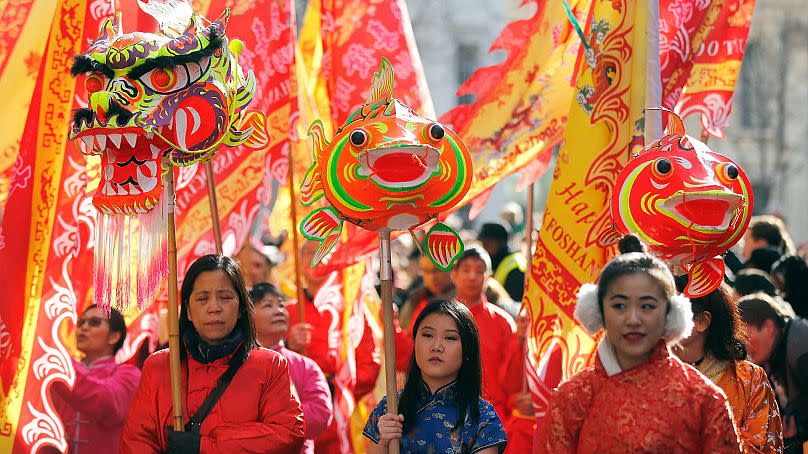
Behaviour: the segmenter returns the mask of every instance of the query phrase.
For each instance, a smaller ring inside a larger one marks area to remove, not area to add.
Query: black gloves
[[[189,432],[174,432],[173,427],[169,427],[167,431],[167,454],[199,454],[201,437],[199,433]]]

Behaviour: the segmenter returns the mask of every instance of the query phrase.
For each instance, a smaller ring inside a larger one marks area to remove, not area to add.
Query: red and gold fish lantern
[[[689,272],[689,283],[684,292],[688,297],[699,297],[707,294],[719,286],[724,276],[724,262],[720,256],[741,238],[749,223],[752,211],[753,197],[751,185],[745,173],[736,163],[727,157],[712,151],[702,142],[686,134],[681,119],[672,112],[666,111],[668,118],[667,134],[649,145],[640,153],[631,159],[618,176],[611,201],[611,213],[616,230],[623,234],[635,234],[647,245],[649,251],[674,266],[681,266]]]
[[[336,245],[344,219],[370,231],[393,231],[410,230],[431,220],[459,203],[470,187],[472,176],[470,155],[462,140],[446,126],[422,117],[392,96],[393,86],[393,68],[386,59],[382,59],[381,69],[374,76],[367,102],[351,115],[337,131],[331,142],[325,138],[322,123],[318,120],[311,125],[309,133],[314,142],[314,162],[307,172],[301,185],[302,204],[308,206],[324,196],[332,206],[317,209],[301,222],[300,230],[305,237],[321,243],[310,265],[315,266]],[[427,253],[439,269],[447,270],[464,249],[459,237],[448,225],[438,223],[426,234]]]

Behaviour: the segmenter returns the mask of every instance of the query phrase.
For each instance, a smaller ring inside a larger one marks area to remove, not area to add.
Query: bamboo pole
[[[527,286],[528,281],[530,274],[530,268],[532,260],[533,225],[534,197],[534,183],[531,183],[527,189],[525,221],[526,263],[524,286]],[[527,376],[523,373],[522,380],[522,392],[528,392]],[[523,355],[522,354],[523,361],[526,356],[528,347],[525,338],[522,343]],[[524,297],[523,299],[517,317],[521,316],[524,306]]]
[[[222,239],[220,221],[215,184],[215,179],[211,161],[209,161],[204,163],[207,182],[207,189],[210,207],[214,240],[216,253],[219,255],[223,255]]]
[[[380,250],[380,274],[382,309],[383,332],[385,364],[385,371],[387,402],[387,412],[398,415],[398,407],[395,362],[395,353],[392,292],[393,288],[391,259],[390,230],[379,230]],[[395,439],[390,441],[388,448],[388,454],[399,454],[399,440]]]
[[[170,166],[166,180],[166,196],[168,220],[167,226],[168,232],[168,265],[169,269],[168,280],[168,322],[169,344],[169,361],[174,430],[178,432],[184,431],[181,383],[180,371],[179,318],[178,289],[177,250],[175,220],[174,216],[175,208],[175,197],[173,167]]]
[[[290,209],[292,229],[293,254],[294,280],[296,288],[297,302],[297,314],[299,323],[305,323],[304,297],[301,278],[300,247],[300,243],[298,230],[296,209],[297,201],[295,195],[293,147],[290,147],[288,161],[288,175],[287,179],[290,198]]]

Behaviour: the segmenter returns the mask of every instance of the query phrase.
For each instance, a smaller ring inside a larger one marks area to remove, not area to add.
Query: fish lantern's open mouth
[[[93,204],[104,213],[120,213],[131,214],[148,212],[157,204],[162,189],[160,183],[162,154],[169,148],[164,141],[155,135],[147,134],[139,127],[118,129],[92,128],[77,134],[75,138],[80,140],[86,153],[101,153],[101,180],[96,194],[93,199]]]
[[[664,209],[684,223],[704,231],[726,231],[737,211],[743,205],[743,196],[729,192],[718,190],[688,193],[687,192],[679,193],[666,199],[662,205]]]
[[[369,177],[374,183],[383,188],[400,190],[413,189],[423,184],[438,171],[439,152],[435,148],[424,145],[407,145],[405,146],[377,148],[360,153],[358,157],[360,165],[358,171],[359,175]]]

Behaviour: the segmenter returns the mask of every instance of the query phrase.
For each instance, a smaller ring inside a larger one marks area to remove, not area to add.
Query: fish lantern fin
[[[621,238],[620,234],[614,227],[604,228],[597,238],[597,244],[602,247],[607,247],[618,243]]]
[[[319,264],[322,260],[333,248],[339,239],[343,223],[336,210],[330,207],[324,207],[313,211],[301,221],[299,230],[304,237],[310,240],[316,241],[322,243],[318,246],[311,263],[312,268]]]
[[[394,77],[393,68],[389,61],[383,57],[379,71],[373,75],[373,79],[368,96],[367,103],[370,104],[383,99],[392,97],[394,82]]]
[[[427,232],[425,241],[427,248],[427,255],[436,267],[443,271],[449,271],[455,261],[464,251],[464,245],[458,234],[450,227],[443,223],[437,223]]]
[[[688,272],[688,284],[684,290],[685,297],[696,298],[704,296],[708,294],[719,287],[724,278],[725,266],[723,259],[717,256],[693,264],[684,266]]]
[[[270,137],[267,130],[266,123],[266,116],[262,111],[256,110],[249,110],[242,113],[240,120],[235,122],[231,125],[229,133],[223,142],[227,145],[232,146],[237,146],[241,145],[250,150],[260,150],[265,148],[269,143]]]
[[[662,121],[665,126],[665,135],[677,135],[682,136],[686,134],[685,128],[681,117],[671,110],[665,107],[656,107],[645,109],[648,110],[658,110],[662,112]]]
[[[301,201],[304,206],[309,206],[320,198],[324,196],[324,192],[319,165],[315,162],[307,171],[300,186],[300,191]]]

